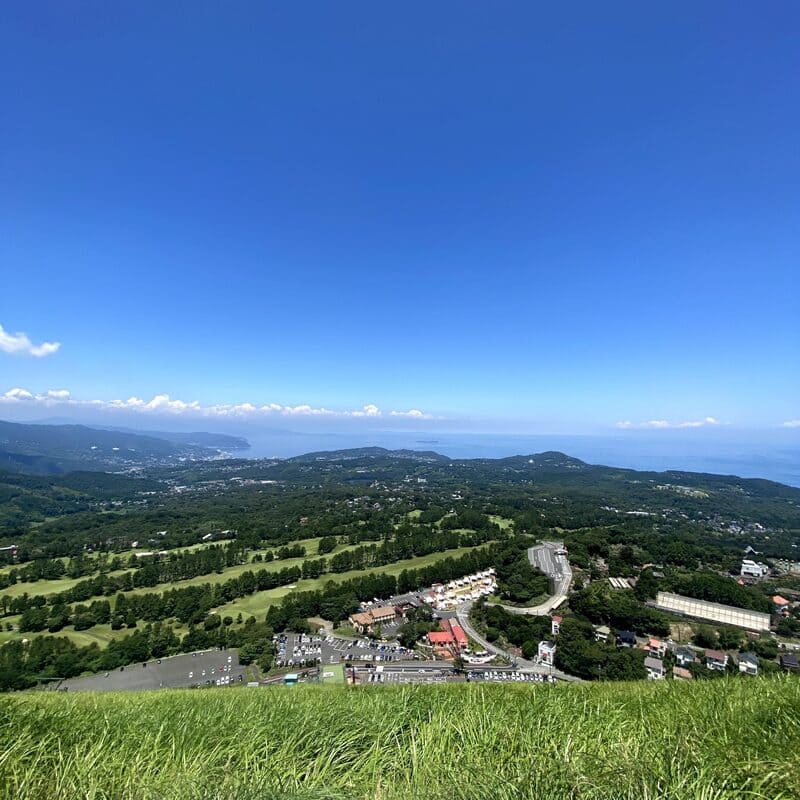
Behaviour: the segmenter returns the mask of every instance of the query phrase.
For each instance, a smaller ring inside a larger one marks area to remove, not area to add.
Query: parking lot
[[[164,688],[186,688],[196,686],[216,686],[241,685],[245,681],[244,668],[239,665],[238,650],[212,650],[181,655],[132,664],[109,672],[65,680],[56,689],[60,691],[137,691]]]
[[[401,660],[418,659],[418,654],[408,650],[395,643],[380,643],[362,639],[355,639],[333,636],[286,633],[275,637],[276,655],[276,665],[281,666],[308,666],[318,662],[324,665],[344,663],[385,663]]]
[[[517,682],[540,683],[555,683],[557,678],[553,675],[521,672],[512,670],[475,670],[467,673],[468,677],[470,681],[498,682]]]
[[[379,670],[358,673],[357,682],[362,685],[421,684],[442,684],[452,679],[452,674],[448,672],[419,671],[407,670],[378,671]]]

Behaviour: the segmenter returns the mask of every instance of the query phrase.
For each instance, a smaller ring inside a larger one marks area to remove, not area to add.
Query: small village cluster
[[[494,567],[472,574],[445,584],[433,584],[428,592],[423,594],[422,600],[436,610],[449,610],[464,602],[474,600],[493,594],[496,589],[496,580]]]
[[[494,567],[450,581],[446,584],[436,583],[418,593],[401,596],[388,601],[375,600],[362,605],[362,610],[349,616],[348,622],[358,633],[365,634],[374,633],[378,630],[401,624],[409,609],[425,604],[438,611],[448,611],[465,602],[475,600],[493,593],[496,589],[496,581]]]
[[[759,661],[756,654],[749,652],[730,654],[721,651],[677,644],[671,641],[665,642],[659,639],[638,637],[634,632],[625,630],[616,630],[612,639],[618,648],[639,648],[645,652],[644,664],[648,680],[658,680],[667,678],[667,670],[663,660],[669,651],[674,655],[675,664],[672,668],[672,677],[681,680],[693,680],[693,673],[687,668],[691,665],[698,664],[712,671],[727,671],[731,659],[740,673],[754,676],[759,674]],[[552,666],[555,662],[556,645],[550,641],[540,641],[538,648],[538,661],[542,664]],[[796,654],[791,652],[780,655],[780,664],[783,669],[790,672],[798,672],[798,662]],[[594,626],[595,640],[599,642],[610,642],[613,631],[607,626]],[[551,632],[554,637],[558,635],[563,617],[554,615],[551,620]]]

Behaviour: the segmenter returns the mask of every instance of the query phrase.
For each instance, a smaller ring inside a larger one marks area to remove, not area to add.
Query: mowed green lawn
[[[159,584],[153,587],[139,588],[125,594],[139,594],[197,585],[222,583],[247,571],[256,572],[263,569],[269,572],[274,572],[293,567],[301,567],[304,561],[319,558],[317,551],[318,547],[319,537],[292,543],[306,546],[306,556],[265,562],[241,564],[225,568],[221,573],[212,573],[185,580],[172,582],[168,584]],[[334,555],[338,553],[354,549],[360,545],[338,545],[334,551],[326,556]],[[266,550],[252,552],[248,555],[251,558],[258,553],[265,554]]]
[[[26,593],[31,597],[41,595],[48,595],[62,592],[72,588],[80,582],[91,579],[92,575],[78,578],[62,578],[51,580],[42,580],[34,582],[20,583],[15,584],[0,591],[0,595],[6,595],[13,598]],[[126,569],[114,571],[107,573],[111,576],[123,575]]]
[[[105,556],[110,560],[116,557],[126,560],[132,555],[143,552],[150,552],[151,548],[143,546],[116,552],[102,552],[98,551],[90,552],[85,554],[86,558],[93,560],[98,560],[101,556]],[[224,544],[233,540],[229,539],[221,539],[210,542],[202,542],[190,545],[184,547],[176,548],[176,551],[194,551],[206,548],[216,544]],[[18,569],[25,564],[13,565],[0,566],[0,574],[7,573],[14,569]],[[70,561],[69,557],[60,557],[56,560],[62,561],[65,565]],[[153,544],[153,548],[157,547]]]
[[[316,558],[320,536],[290,543],[306,546],[306,557],[253,564],[250,563],[227,568],[221,573],[212,573],[181,581],[133,590],[133,594],[207,583],[221,583],[246,571],[259,569],[278,570],[284,567],[299,566],[308,558]],[[92,575],[79,578],[61,578],[54,580],[42,580],[34,582],[18,583],[0,591],[0,595],[16,597],[26,593],[30,596],[46,595],[66,591],[82,581],[90,579]],[[174,552],[181,552],[185,550],[196,550],[212,546],[208,543],[178,549]],[[137,552],[150,552],[139,549],[119,554],[124,559]],[[351,549],[356,546],[337,546],[333,554]],[[122,570],[110,572],[112,576],[120,575],[133,568],[126,568]],[[250,558],[258,553],[265,554],[267,549],[250,552]]]
[[[416,569],[427,566],[448,557],[458,557],[476,548],[464,547],[410,559],[364,571],[351,571],[340,573],[327,573],[319,578],[302,580],[294,584],[254,593],[218,607],[216,611],[222,616],[231,616],[235,619],[240,612],[245,618],[252,616],[262,619],[270,605],[278,602],[291,591],[309,591],[323,588],[330,581],[341,582],[368,572],[396,575],[406,569]],[[70,626],[55,634],[44,631],[36,633],[23,633],[4,630],[6,623],[18,624],[19,616],[0,619],[0,643],[45,635],[66,636],[80,646],[84,646],[96,642],[102,647],[110,641],[132,633],[132,629],[111,630],[110,625],[99,625],[84,631],[74,631]],[[170,584],[163,584],[147,589],[141,589],[126,594],[164,591],[170,588],[196,584],[221,582],[248,569],[260,569],[278,570],[286,566],[299,565],[306,559],[300,558],[267,563],[242,565],[226,569],[222,574],[215,574]],[[173,622],[176,632],[180,635],[187,628]],[[338,548],[337,553],[352,547],[347,546]],[[140,621],[139,628],[145,624]],[[319,539],[303,542],[308,543]]]
[[[238,599],[220,607],[217,611],[222,615],[236,616],[239,612],[246,616],[253,615],[259,618],[265,614],[268,607],[293,591],[311,591],[321,589],[330,581],[342,582],[366,573],[398,575],[404,570],[421,568],[449,557],[458,557],[477,548],[463,547],[438,553],[434,553],[367,570],[342,572],[343,573],[327,573],[319,578],[300,580],[290,588],[285,586],[252,594]]]
[[[79,646],[86,646],[96,642],[100,647],[104,647],[110,640],[121,638],[132,633],[132,629],[123,628],[119,630],[112,630],[109,624],[97,625],[87,630],[81,631],[74,631],[71,627],[63,629],[55,634],[50,634],[47,630],[39,632],[29,632],[21,633],[15,630],[11,632],[4,630],[0,631],[0,644],[14,640],[31,639],[46,635],[67,637]],[[4,626],[9,621],[16,626],[20,617],[16,616],[1,620]]]
[[[800,795],[800,679],[782,677],[685,682],[671,681],[560,686],[461,684],[437,686],[245,688],[86,694],[35,692],[6,696],[0,708],[0,800],[279,800],[594,800],[796,800]]]

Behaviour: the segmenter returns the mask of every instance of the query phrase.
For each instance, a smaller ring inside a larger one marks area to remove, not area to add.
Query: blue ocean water
[[[682,470],[768,479],[800,488],[800,443],[778,438],[770,442],[711,436],[686,437],[642,435],[583,436],[569,435],[526,435],[459,433],[424,433],[389,431],[313,432],[271,431],[247,434],[252,448],[241,455],[249,457],[289,457],[309,452],[371,446],[399,449],[432,450],[454,458],[495,458],[557,450],[590,463],[644,470]]]

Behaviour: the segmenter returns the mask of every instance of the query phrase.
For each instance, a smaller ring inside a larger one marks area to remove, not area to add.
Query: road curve
[[[566,601],[572,580],[572,573],[568,557],[560,552],[564,549],[563,542],[555,541],[544,541],[539,545],[528,549],[528,558],[532,566],[544,572],[551,580],[555,593],[542,603],[536,606],[523,607],[494,603],[510,613],[520,615],[544,616],[548,615]]]
[[[516,656],[489,642],[477,631],[471,623],[469,616],[473,601],[469,601],[456,607],[456,615],[459,623],[466,633],[486,650],[494,654],[511,659],[512,663],[521,671],[543,674],[550,674],[561,680],[572,682],[581,682],[581,679],[563,672],[557,668],[545,666],[521,657]]]

